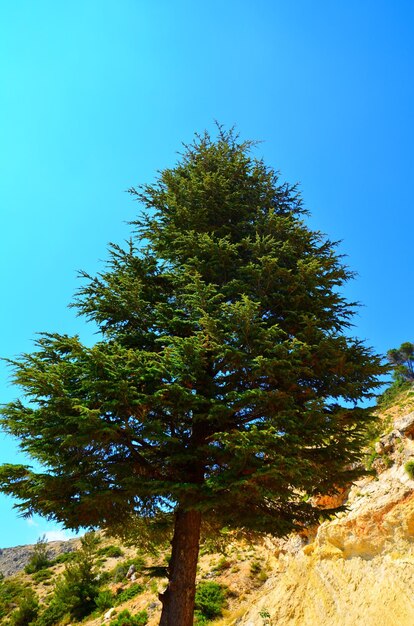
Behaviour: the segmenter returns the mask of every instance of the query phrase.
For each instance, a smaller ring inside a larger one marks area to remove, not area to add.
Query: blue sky
[[[236,124],[242,137],[263,140],[256,151],[289,182],[299,182],[307,208],[313,213],[309,224],[341,242],[340,251],[348,255],[348,263],[359,275],[346,291],[349,298],[364,303],[355,321],[355,332],[381,353],[414,338],[412,330],[412,246],[414,222],[412,204],[414,126],[413,121],[414,4],[409,0],[349,0],[340,3],[329,0],[236,0],[200,2],[192,0],[35,0],[4,0],[0,5],[0,168],[1,263],[0,354],[6,358],[31,349],[37,331],[78,332],[85,341],[93,342],[93,331],[67,307],[78,284],[76,270],[99,271],[109,241],[121,243],[128,235],[127,221],[135,217],[139,208],[124,191],[133,185],[154,180],[156,171],[175,164],[181,141],[190,142],[194,132],[213,128],[215,119],[228,126]],[[62,529],[39,518],[27,521],[17,517],[10,499],[0,496],[0,547],[32,542],[45,532],[53,539]],[[17,395],[4,364],[0,366],[0,402],[7,402]],[[21,460],[14,442],[0,435],[0,463]]]

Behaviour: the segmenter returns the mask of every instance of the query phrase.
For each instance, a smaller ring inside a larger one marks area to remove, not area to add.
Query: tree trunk
[[[186,511],[178,509],[175,519],[174,535],[172,542],[172,553],[169,568],[169,582],[166,591],[159,596],[163,605],[159,626],[193,626],[196,570],[198,558],[200,536],[201,516],[200,511],[190,510]]]

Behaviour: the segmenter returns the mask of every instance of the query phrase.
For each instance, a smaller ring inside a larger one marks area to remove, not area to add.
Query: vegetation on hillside
[[[49,568],[50,576],[45,580],[38,580],[35,573],[29,575],[25,572],[0,582],[0,623],[9,626],[63,626],[69,623],[93,623],[101,626],[106,612],[111,609],[111,617],[105,623],[111,626],[142,626],[148,622],[154,624],[154,617],[159,615],[161,605],[157,595],[166,585],[164,564],[171,554],[169,543],[150,555],[136,554],[133,548],[109,542],[109,538],[99,541],[98,535],[86,535],[77,551],[72,552],[72,560],[62,565],[57,558]],[[197,579],[196,608],[196,622],[199,626],[212,623],[221,616],[249,603],[248,599],[267,580],[269,553],[264,550],[258,537],[252,537],[252,543],[236,540],[232,533],[226,533],[226,545],[220,544],[225,553],[218,553],[210,540],[203,545]],[[135,570],[135,580],[126,577],[132,564]]]
[[[391,406],[397,402],[397,400],[403,396],[405,392],[409,392],[414,386],[414,344],[410,342],[403,342],[399,348],[390,349],[387,353],[387,358],[392,370],[392,381],[378,399],[379,406],[383,409]]]

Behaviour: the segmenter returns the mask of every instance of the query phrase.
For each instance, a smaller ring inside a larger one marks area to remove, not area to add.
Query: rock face
[[[29,561],[33,551],[34,545],[24,545],[8,548],[0,549],[0,573],[6,576],[11,576],[23,570]],[[47,544],[48,549],[50,553],[50,558],[52,559],[62,553],[73,551],[79,542],[76,538],[68,541],[54,541]]]
[[[378,473],[376,477],[365,478],[354,485],[350,491],[346,502],[348,511],[320,526],[312,542],[302,546],[298,552],[279,556],[277,569],[263,588],[260,598],[238,624],[245,626],[413,626],[414,619],[414,482],[404,469],[404,464],[414,457],[414,413],[397,417],[390,433],[382,435],[375,449],[378,457],[374,462]]]

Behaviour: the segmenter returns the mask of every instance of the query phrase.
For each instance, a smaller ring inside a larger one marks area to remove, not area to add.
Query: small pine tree
[[[100,584],[96,567],[96,554],[99,538],[93,533],[87,533],[81,540],[81,545],[73,561],[68,562],[61,578],[57,581],[50,604],[39,617],[36,626],[50,626],[60,620],[66,615],[75,620],[80,620],[91,613],[97,607],[96,600],[99,594]]]
[[[25,568],[25,572],[29,574],[35,573],[50,566],[52,562],[49,557],[49,552],[47,546],[47,540],[45,535],[44,535],[38,539],[34,547],[28,563]]]

